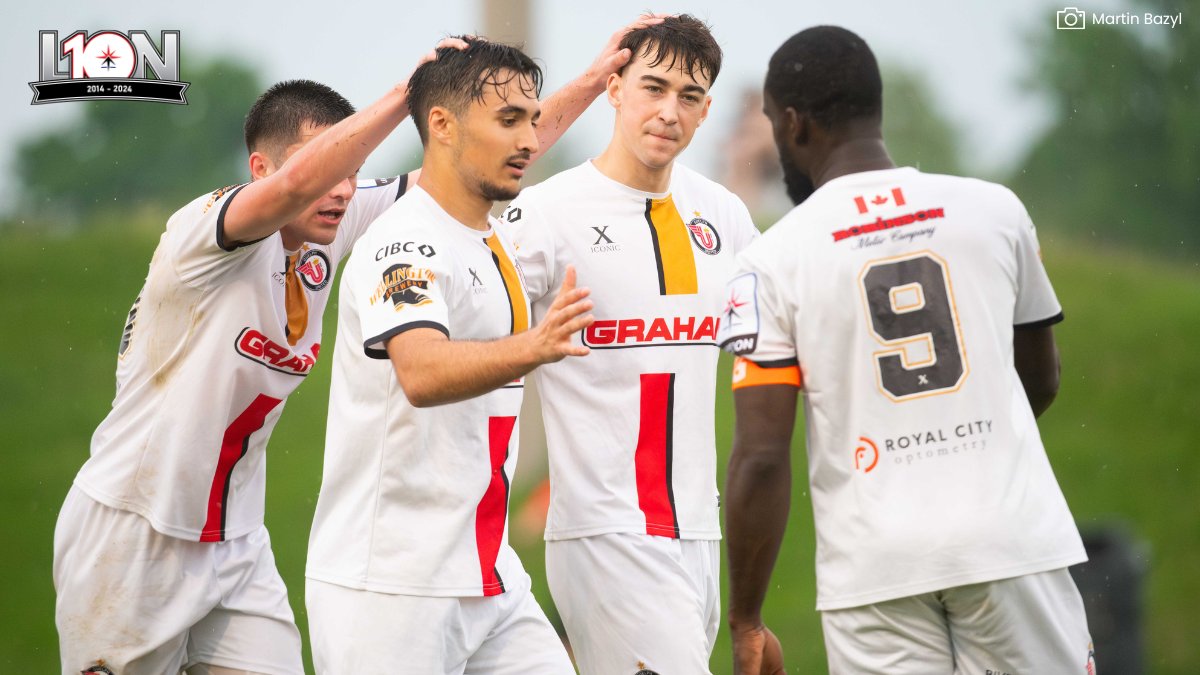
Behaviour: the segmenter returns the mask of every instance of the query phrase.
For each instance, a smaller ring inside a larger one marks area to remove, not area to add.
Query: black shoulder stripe
[[[1019,330],[1027,330],[1045,328],[1057,324],[1064,320],[1064,316],[1061,311],[1055,315],[1045,319],[1037,321],[1014,325],[1014,329]]]
[[[240,247],[252,244],[262,240],[260,239],[250,242],[238,242],[231,244],[226,240],[224,230],[224,220],[229,206],[240,190],[244,188],[246,184],[235,187],[229,196],[222,205],[218,214],[216,221],[216,242],[219,248],[227,252],[231,252]],[[218,198],[225,189],[213,194]]]
[[[399,176],[397,191],[395,198],[396,201],[407,192],[408,186],[409,174],[406,173]]]

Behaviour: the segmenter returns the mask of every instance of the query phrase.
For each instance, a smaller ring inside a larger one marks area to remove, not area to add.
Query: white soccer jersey
[[[725,188],[676,163],[667,194],[649,194],[608,179],[590,161],[525,190],[504,214],[527,280],[535,321],[546,315],[569,263],[577,268],[579,285],[590,288],[596,322],[575,339],[592,348],[590,355],[543,366],[534,371],[542,402],[550,459],[551,495],[546,536],[551,541],[621,531],[690,539],[720,539],[715,460],[714,417],[717,315],[735,257],[758,233],[743,203]]]
[[[1013,327],[1045,325],[1061,320],[1061,310],[1041,262],[1034,227],[1020,201],[1006,188],[977,180],[925,174],[909,168],[849,174],[826,183],[738,258],[740,274],[731,281],[720,337],[722,345],[768,367],[799,363],[805,394],[809,471],[817,533],[818,610],[841,609],[963,585],[1061,568],[1086,559],[1079,535],[1047,459],[1031,409],[1013,364]],[[735,388],[746,369],[741,363],[734,371]]]
[[[457,340],[493,340],[528,328],[528,304],[509,244],[501,233],[473,230],[452,218],[424,190],[415,187],[388,211],[359,243],[344,272],[339,304],[339,334],[335,351],[322,487],[311,532],[307,574],[310,579],[376,592],[433,596],[491,596],[526,577],[507,541],[508,486],[517,462],[516,424],[523,393],[522,380],[469,400],[419,409],[409,404],[386,353],[386,340],[412,328],[434,328]]]
[[[225,251],[217,241],[223,215],[241,187],[226,188],[194,200],[171,216],[151,261],[145,283],[129,314],[119,349],[116,395],[112,409],[92,438],[91,455],[74,482],[95,501],[145,516],[156,530],[170,536],[203,541],[222,541],[247,534],[264,523],[265,447],[287,396],[306,378],[319,354],[323,313],[338,262],[375,217],[384,211],[405,190],[406,176],[396,179],[360,182],[331,246],[305,245],[296,265],[307,299],[308,321],[303,337],[291,347],[286,334],[285,283],[287,256],[278,233],[251,244]]]

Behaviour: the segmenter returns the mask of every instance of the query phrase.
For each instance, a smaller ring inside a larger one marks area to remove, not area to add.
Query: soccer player
[[[773,640],[759,613],[787,520],[791,477],[789,449],[798,391],[805,391],[809,477],[817,535],[817,607],[821,613],[831,674],[1093,673],[1090,639],[1080,596],[1066,568],[1087,557],[1042,445],[1035,420],[1057,393],[1059,364],[1051,326],[1063,315],[1041,261],[1034,227],[1020,200],[1004,186],[894,166],[881,139],[881,80],[875,57],[858,35],[828,25],[797,33],[772,55],[765,83],[765,107],[780,154],[789,195],[797,206],[738,258],[739,273],[731,280],[720,332],[721,346],[740,355],[733,372],[736,427],[726,493],[731,589],[729,618],[737,673],[756,673]]]
[[[517,48],[469,38],[466,51],[445,53],[413,74],[410,97],[425,153],[420,180],[357,245],[343,277],[322,487],[310,541],[306,596],[317,672],[343,674],[380,672],[525,674],[574,672],[564,648],[530,592],[530,580],[507,540],[508,485],[516,465],[516,426],[525,375],[539,365],[589,353],[570,338],[591,323],[586,289],[577,288],[570,269],[535,326],[512,243],[489,213],[495,201],[515,198],[531,155],[538,151],[540,69]],[[598,73],[586,100],[598,95],[613,68]]]
[[[117,398],[92,439],[91,456],[79,473],[60,514],[55,537],[56,618],[64,673],[95,672],[117,674],[249,671],[274,674],[302,673],[300,640],[263,524],[265,446],[289,393],[307,377],[319,353],[322,316],[336,265],[369,224],[416,180],[418,171],[396,179],[355,183],[359,165],[408,113],[408,92],[403,83],[359,114],[335,91],[307,80],[274,85],[252,107],[245,126],[252,182],[202,196],[172,215],[152,260],[145,285],[130,311],[119,349]],[[595,75],[569,83],[546,103],[552,121],[538,130],[542,146],[549,146],[592,99],[584,96]],[[627,60],[613,47],[596,62],[607,67]],[[443,46],[467,47],[452,39]]]
[[[745,206],[730,191],[675,162],[707,115],[722,54],[706,25],[685,14],[628,34],[621,43],[636,55],[622,71],[607,78],[607,96],[616,113],[612,139],[601,155],[524,191],[505,213],[526,279],[535,319],[552,314],[558,289],[573,265],[595,301],[595,323],[575,338],[593,354],[540,368],[533,374],[541,396],[550,457],[551,496],[546,533],[547,576],[581,673],[705,673],[719,624],[719,499],[715,476],[714,403],[717,358],[715,306],[719,306],[736,254],[758,235]]]

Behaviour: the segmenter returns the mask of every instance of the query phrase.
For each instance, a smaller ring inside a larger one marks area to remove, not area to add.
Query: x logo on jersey
[[[482,281],[479,277],[475,269],[469,267],[468,269],[472,277],[472,287],[477,286],[482,286],[484,285]]]
[[[918,377],[918,385],[928,385],[929,383],[927,376],[921,373]]]
[[[607,243],[611,244],[614,243],[612,239],[606,235],[606,231],[610,226],[592,226],[592,229],[599,235],[593,246],[599,245],[602,243]]]

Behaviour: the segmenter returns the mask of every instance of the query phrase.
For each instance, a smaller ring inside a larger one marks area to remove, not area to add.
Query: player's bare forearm
[[[342,181],[355,175],[370,154],[408,115],[408,84],[404,81],[396,85],[381,98],[366,108],[342,120],[316,136],[297,151],[273,173],[246,186],[230,204],[224,220],[224,238],[231,242],[256,241],[277,231]],[[465,43],[460,40],[449,38],[439,43],[438,47],[465,48]],[[423,56],[419,64],[436,58],[436,50]]]
[[[582,74],[559,89],[542,103],[542,113],[536,132],[540,148],[533,156],[534,160],[549,149],[605,89],[609,75],[623,67],[632,57],[628,49],[617,49],[621,39],[628,31],[662,22],[666,14],[646,14],[614,33],[594,61]]]
[[[575,287],[575,269],[568,265],[563,284],[542,321],[531,330],[493,341],[452,340],[433,328],[416,328],[399,334],[389,340],[386,347],[401,386],[413,407],[424,407],[461,401],[484,394],[514,381],[540,365],[557,361],[569,356],[586,356],[589,352],[588,348],[572,344],[571,336],[592,324],[594,318],[588,313],[594,304],[588,299],[589,289]]]
[[[734,393],[736,425],[726,484],[726,544],[729,556],[730,582],[729,624],[734,634],[762,626],[761,611],[772,572],[786,526],[790,504],[791,478],[790,443],[794,422],[798,388],[787,385],[763,385],[738,389]]]
[[[1046,326],[1038,328],[1026,329],[1018,328],[1014,330],[1013,342],[1014,348],[1014,365],[1021,381],[1035,417],[1039,416],[1047,410],[1056,398],[1060,381],[1060,362],[1052,327]]]

